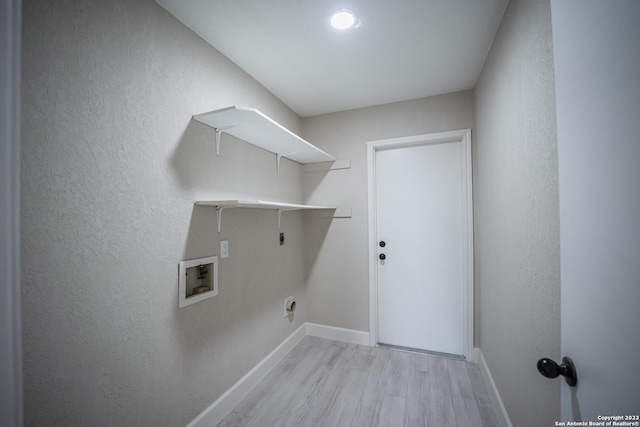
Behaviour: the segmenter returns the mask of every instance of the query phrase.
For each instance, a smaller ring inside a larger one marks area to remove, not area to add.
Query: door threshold
[[[434,356],[451,359],[460,360],[466,360],[465,356],[433,351],[414,348],[393,345],[389,344],[379,343],[375,345],[378,347],[407,352],[412,353],[416,353]]]

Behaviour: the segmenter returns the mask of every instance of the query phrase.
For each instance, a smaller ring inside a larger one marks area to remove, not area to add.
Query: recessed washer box
[[[218,256],[211,256],[197,259],[181,261],[179,264],[179,308],[187,306],[207,299],[218,295]]]

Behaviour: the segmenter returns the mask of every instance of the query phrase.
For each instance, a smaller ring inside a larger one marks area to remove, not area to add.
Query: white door
[[[469,271],[468,226],[470,221],[467,147],[461,137],[442,140],[442,133],[439,138],[429,135],[401,140],[405,143],[377,147],[374,156],[374,193],[375,241],[371,242],[377,250],[373,251],[377,284],[377,338],[378,343],[466,356],[466,320]]]
[[[620,417],[617,421],[638,425],[640,413],[640,140],[640,83],[638,79],[640,66],[640,3],[636,0],[617,0],[613,2],[594,0],[567,1],[551,0],[557,108],[561,249],[561,352],[573,360],[577,371],[577,387],[570,387],[561,380],[561,396],[562,420],[611,422],[611,415]]]

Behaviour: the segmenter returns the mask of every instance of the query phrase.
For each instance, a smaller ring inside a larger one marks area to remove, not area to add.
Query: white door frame
[[[471,135],[470,129],[452,131],[372,141],[367,142],[368,192],[369,257],[369,325],[370,345],[375,346],[378,342],[378,304],[377,291],[378,287],[377,268],[377,247],[376,188],[375,180],[376,172],[376,151],[382,149],[407,147],[446,142],[460,142],[462,147],[463,182],[462,201],[464,221],[463,227],[465,239],[464,244],[466,256],[463,265],[463,279],[464,283],[463,296],[463,354],[467,359],[471,359],[473,347],[474,315],[473,268],[473,229]]]
[[[20,118],[21,19],[21,0],[11,0],[0,3],[0,273],[0,426],[23,426],[21,317],[20,312]]]

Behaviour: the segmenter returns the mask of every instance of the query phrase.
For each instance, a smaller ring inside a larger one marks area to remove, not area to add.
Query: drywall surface
[[[24,1],[22,201],[22,245],[25,424],[57,426],[175,426],[187,424],[305,321],[305,303],[299,299],[293,320],[282,319],[283,298],[303,288],[303,216],[299,213],[283,213],[282,227],[287,243],[279,247],[276,212],[270,211],[225,210],[221,233],[217,234],[215,208],[193,206],[194,201],[236,197],[302,202],[301,165],[284,159],[278,176],[275,155],[225,135],[219,157],[215,156],[213,129],[192,120],[191,115],[236,104],[255,107],[296,132],[301,119],[255,81],[150,0],[105,2],[96,0],[50,1]],[[228,239],[230,257],[219,261],[219,296],[178,310],[178,261],[219,254],[219,239]]]
[[[541,356],[560,360],[560,262],[557,152],[550,9],[549,0],[524,1],[514,0],[509,3],[475,91],[476,126],[474,160],[474,195],[476,343],[482,350],[513,424],[519,426],[552,425],[560,416],[559,381],[546,379],[537,372],[536,363]]]
[[[302,135],[339,159],[351,159],[351,168],[326,172],[304,172],[303,177],[306,202],[316,204],[328,204],[352,208],[352,218],[337,218],[330,221],[324,218],[305,218],[306,297],[313,302],[309,316],[309,321],[322,324],[364,331],[369,331],[368,216],[366,141],[460,129],[474,128],[473,96],[471,91],[456,93],[306,118],[302,122]]]
[[[559,187],[560,195],[562,284],[562,355],[572,357],[577,369],[578,383],[575,389],[561,383],[562,420],[595,421],[603,414],[638,414],[640,409],[639,366],[640,343],[638,339],[640,288],[640,229],[638,222],[640,211],[640,123],[637,118],[640,107],[640,87],[638,76],[640,65],[640,2],[633,0],[619,0],[615,2],[552,0],[552,7],[558,128]]]

